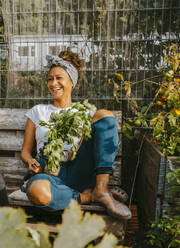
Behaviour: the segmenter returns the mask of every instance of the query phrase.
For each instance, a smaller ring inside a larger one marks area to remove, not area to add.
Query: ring
[[[37,165],[34,163],[31,164],[32,168],[33,167]]]

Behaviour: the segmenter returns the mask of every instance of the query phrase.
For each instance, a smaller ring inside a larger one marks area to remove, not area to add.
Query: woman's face
[[[49,90],[52,95],[54,99],[58,100],[59,99],[65,98],[71,96],[72,88],[73,85],[71,80],[68,74],[63,68],[59,66],[55,66],[50,69],[48,76],[48,86]]]

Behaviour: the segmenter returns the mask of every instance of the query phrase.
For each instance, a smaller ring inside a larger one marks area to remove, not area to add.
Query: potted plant
[[[170,202],[170,198],[167,193],[169,187],[166,176],[168,172],[173,170],[179,166],[178,157],[180,157],[180,74],[179,66],[180,64],[180,53],[179,53],[177,44],[173,44],[169,47],[166,47],[164,54],[164,62],[163,67],[160,71],[159,74],[136,82],[125,81],[122,74],[116,74],[114,79],[109,80],[109,83],[114,83],[114,95],[117,101],[119,101],[119,90],[121,85],[123,85],[130,109],[131,113],[131,117],[125,117],[122,129],[123,133],[130,139],[134,138],[134,130],[140,129],[144,130],[144,128],[151,130],[145,138],[143,138],[143,143],[141,151],[141,166],[139,167],[138,188],[140,209],[141,207],[143,217],[148,220],[156,219],[165,214],[174,215],[174,207]],[[144,82],[153,85],[155,89],[154,94],[151,101],[141,105],[134,100],[132,100],[133,93],[133,87],[141,83]]]

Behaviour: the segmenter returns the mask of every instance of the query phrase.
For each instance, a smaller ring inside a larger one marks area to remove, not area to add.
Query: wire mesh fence
[[[99,107],[104,107],[110,109],[118,109],[122,106],[114,100],[113,93],[113,87],[107,83],[109,78],[115,73],[122,73],[127,81],[135,81],[156,74],[162,64],[163,52],[163,44],[179,43],[180,37],[180,24],[179,20],[180,8],[180,0],[174,0],[83,0],[29,0],[28,2],[24,0],[2,0],[3,13],[6,35],[6,42],[0,45],[0,51],[1,55],[0,62],[1,67],[0,84],[0,96],[1,102],[0,107],[5,107],[28,108],[39,103],[50,103],[52,100],[47,88],[47,71],[45,58],[46,54],[58,55],[59,52],[69,47],[76,52],[85,60],[84,77],[73,93],[73,99],[74,101],[88,98],[90,102],[94,103]],[[139,100],[151,98],[152,92],[152,86],[144,83],[139,86],[135,86],[134,91],[133,98]],[[121,86],[120,100],[126,100],[125,94]]]

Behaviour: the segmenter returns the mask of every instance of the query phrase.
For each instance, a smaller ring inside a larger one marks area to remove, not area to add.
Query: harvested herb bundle
[[[67,152],[71,153],[70,161],[74,159],[77,153],[77,147],[82,137],[87,141],[91,136],[91,121],[92,117],[91,116],[90,111],[95,111],[96,107],[88,103],[88,100],[86,100],[82,103],[78,102],[77,103],[73,103],[71,108],[67,110],[62,110],[58,113],[52,113],[49,120],[49,124],[43,121],[39,121],[39,125],[47,127],[49,130],[46,135],[48,137],[48,141],[45,145],[43,151],[43,155],[45,156],[46,164],[46,168],[48,171],[55,172],[60,166],[61,162],[67,160]]]

